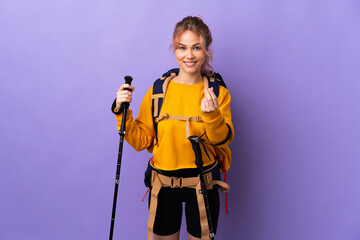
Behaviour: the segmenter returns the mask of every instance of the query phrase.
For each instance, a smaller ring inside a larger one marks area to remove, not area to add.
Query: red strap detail
[[[218,151],[217,146],[213,146],[215,150],[216,155],[218,158]]]
[[[225,198],[226,204],[226,215],[228,215],[228,195],[226,192],[226,200]]]
[[[146,192],[143,198],[142,199],[142,203],[144,201],[150,189],[150,187],[149,187]],[[151,160],[152,165],[154,165],[154,157],[152,157]]]
[[[142,203],[144,201],[150,189],[151,188],[148,188],[143,198],[142,199]]]
[[[221,170],[225,173],[226,171],[223,159],[220,158],[218,153],[218,149],[217,146],[213,146],[215,150],[216,155],[215,158],[219,161],[220,161]]]
[[[226,192],[226,197],[225,201],[226,203],[225,202],[226,206],[226,215],[228,215],[228,195]],[[226,184],[227,180],[227,173],[225,169],[224,170],[224,181]]]

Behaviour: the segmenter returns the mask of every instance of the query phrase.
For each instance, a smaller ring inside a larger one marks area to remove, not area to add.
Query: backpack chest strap
[[[162,114],[157,118],[155,120],[156,123],[158,123],[163,120],[169,120],[167,119],[176,120],[185,121],[186,138],[188,138],[190,135],[190,122],[203,122],[200,116],[188,117],[190,116],[184,116],[170,115],[167,113],[163,113],[165,114]]]

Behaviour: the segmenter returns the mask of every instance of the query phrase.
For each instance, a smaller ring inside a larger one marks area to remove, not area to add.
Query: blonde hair
[[[209,62],[213,60],[212,50],[211,52],[210,47],[212,42],[212,38],[211,33],[207,25],[203,21],[200,17],[194,16],[188,16],[183,19],[176,24],[173,35],[173,44],[171,45],[174,53],[179,43],[179,36],[183,33],[188,30],[194,32],[200,36],[201,44],[203,45],[203,49],[205,53],[205,60],[201,68],[201,75],[205,75],[209,73],[209,71],[214,72],[212,67]]]

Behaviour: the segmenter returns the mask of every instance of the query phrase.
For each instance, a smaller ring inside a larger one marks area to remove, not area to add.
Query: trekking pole
[[[209,236],[211,240],[214,240],[214,231],[212,223],[211,214],[208,198],[207,191],[204,179],[203,170],[203,164],[201,151],[199,141],[199,137],[195,136],[191,136],[187,138],[191,141],[192,147],[195,153],[195,163],[199,172],[201,187],[201,194],[203,195],[206,211],[209,229]]]
[[[114,193],[113,204],[111,222],[110,235],[109,239],[112,240],[113,238],[113,234],[115,218],[117,199],[118,189],[119,183],[120,171],[122,155],[123,147],[123,143],[125,134],[126,122],[126,118],[127,110],[129,106],[129,102],[123,102],[120,109],[123,113],[121,126],[119,132],[120,138],[118,156],[116,173],[115,188]],[[133,80],[131,76],[125,76],[125,83],[131,85],[131,81]],[[125,88],[125,90],[132,91],[128,88]]]

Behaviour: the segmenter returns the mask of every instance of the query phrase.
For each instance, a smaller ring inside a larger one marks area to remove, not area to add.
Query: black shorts
[[[197,238],[201,238],[201,228],[200,223],[199,210],[197,201],[196,190],[191,188],[178,188],[162,187],[158,196],[158,202],[154,225],[153,229],[154,233],[161,236],[165,236],[173,234],[180,230],[183,210],[183,203],[185,203],[185,212],[187,228],[188,233]],[[219,214],[219,209],[220,205],[218,189],[207,190],[211,214],[212,224],[213,222],[214,234],[216,232]],[[162,171],[162,175],[177,177],[192,177],[197,176],[197,169],[180,169],[182,170],[170,171]],[[149,196],[149,207],[150,205],[150,198]]]

